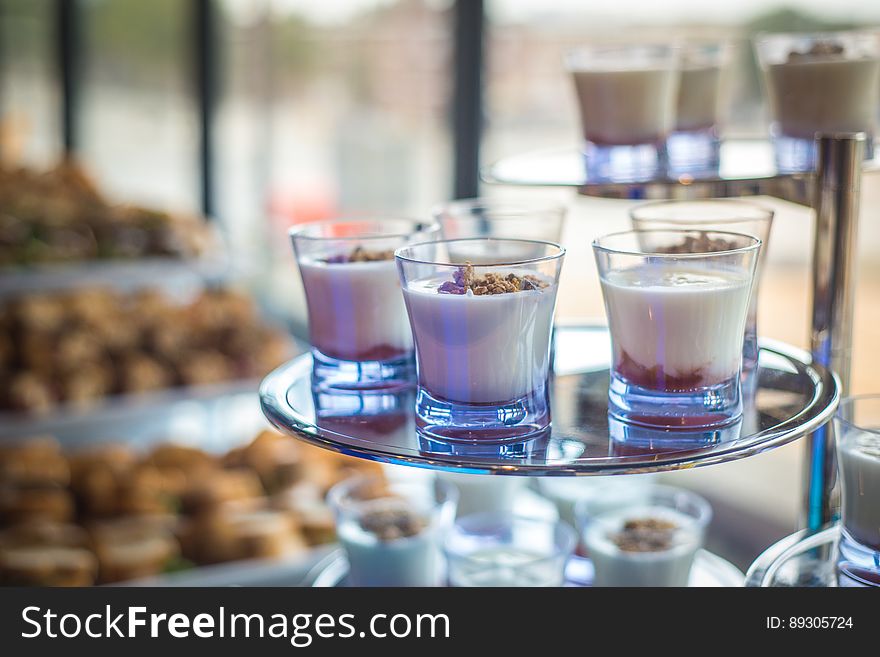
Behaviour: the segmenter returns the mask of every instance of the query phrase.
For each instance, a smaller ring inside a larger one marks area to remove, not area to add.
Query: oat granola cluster
[[[409,510],[397,508],[375,510],[365,514],[361,519],[359,523],[364,530],[375,535],[380,541],[388,541],[417,535],[425,528],[426,523],[421,517]]]
[[[503,294],[545,288],[549,284],[533,275],[518,276],[512,273],[504,275],[489,273],[477,277],[472,263],[466,263],[463,267],[459,267],[453,275],[453,281],[444,282],[437,290],[441,293],[463,295],[469,292],[476,296]]]
[[[735,248],[735,244],[728,240],[721,238],[710,238],[704,232],[697,237],[686,237],[683,242],[676,245],[666,247],[658,248],[656,252],[663,253],[673,254],[684,253],[709,253],[727,251]]]
[[[633,519],[626,522],[620,532],[614,535],[612,539],[619,549],[625,552],[650,552],[663,551],[672,547],[673,536],[678,527],[674,522],[652,518],[644,518],[642,519]]]
[[[793,62],[814,57],[842,55],[845,51],[844,46],[837,42],[825,40],[827,41],[818,41],[812,45],[808,52],[791,51],[788,55],[787,62]]]
[[[323,261],[329,264],[336,264],[358,262],[370,262],[394,260],[394,250],[370,250],[366,249],[361,246],[357,246],[348,254],[342,254],[330,257]]]

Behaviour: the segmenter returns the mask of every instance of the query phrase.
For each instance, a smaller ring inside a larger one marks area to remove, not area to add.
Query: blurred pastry
[[[130,519],[104,522],[91,527],[91,533],[99,567],[99,581],[103,583],[121,582],[161,574],[172,560],[180,554],[179,546],[170,528],[164,525],[161,517],[155,521],[151,522],[140,519],[135,522]]]
[[[0,488],[0,525],[10,525],[40,519],[58,522],[67,522],[73,519],[75,510],[73,498],[69,490],[60,487],[26,486],[8,485]]]
[[[34,546],[0,547],[0,585],[13,586],[89,586],[95,583],[98,562],[92,552],[84,548],[47,545]]]
[[[67,459],[62,453],[59,443],[51,436],[34,436],[11,445],[0,445],[0,485],[12,485],[23,486],[46,485],[67,486],[70,481],[70,471]]]

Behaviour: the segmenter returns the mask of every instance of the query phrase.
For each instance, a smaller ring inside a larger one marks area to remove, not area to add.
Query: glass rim
[[[335,484],[327,491],[325,499],[327,503],[334,511],[343,510],[366,500],[353,500],[347,504],[343,502],[351,492],[364,485],[373,483],[385,486],[392,497],[396,486],[419,487],[419,482],[413,481],[403,481],[395,482],[380,474],[358,474],[347,478]],[[458,489],[448,482],[436,481],[431,485],[424,486],[424,491],[428,499],[434,498],[431,505],[431,509],[435,509],[449,502],[457,502],[459,497]]]
[[[299,226],[291,226],[288,230],[288,236],[294,240],[327,241],[352,241],[375,240],[394,238],[407,238],[426,229],[435,229],[439,231],[440,226],[434,219],[426,220],[403,216],[372,214],[361,216],[345,216],[332,219],[306,223]],[[406,224],[416,229],[409,231],[393,231],[382,233],[368,233],[360,235],[344,235],[338,236],[312,235],[308,234],[310,230],[332,226],[371,222],[393,224],[400,226]]]
[[[645,499],[645,503],[640,502],[631,506],[634,508],[638,506],[652,506],[650,501],[652,493],[656,492],[674,499],[680,497],[686,498],[698,511],[698,515],[691,516],[700,527],[707,527],[711,522],[714,514],[711,505],[706,498],[696,492],[686,488],[665,484],[656,484],[652,483],[641,492]],[[578,530],[582,533],[587,529],[586,525],[607,515],[624,511],[627,507],[612,508],[593,515],[587,513],[584,507],[595,500],[603,490],[613,490],[614,483],[608,482],[602,486],[596,488],[590,496],[585,496],[577,500],[574,505],[574,513],[575,519],[579,526]]]
[[[854,29],[803,31],[779,31],[775,30],[765,31],[760,31],[752,36],[752,42],[757,43],[773,40],[782,39],[831,38],[844,36],[861,37],[866,37],[876,41],[880,42],[880,34],[871,29],[861,28],[854,28]]]
[[[682,44],[678,42],[668,42],[659,40],[643,42],[634,41],[616,42],[602,42],[584,43],[567,48],[562,54],[563,64],[568,72],[619,70],[615,68],[610,68],[601,65],[601,58],[608,55],[634,53],[649,53],[664,65],[660,67],[663,71],[669,66],[670,70],[680,64],[683,48]],[[590,65],[586,65],[593,54],[599,55],[599,60]],[[631,70],[638,70],[651,67],[645,66],[637,66]]]
[[[875,401],[880,403],[880,393],[868,393],[866,394],[856,395],[843,398],[839,401],[838,407],[834,415],[834,420],[839,423],[848,428],[878,436],[880,436],[880,427],[876,428],[868,428],[860,426],[851,419],[844,417],[845,410],[851,410],[859,401]]]
[[[663,222],[671,224],[689,225],[717,223],[722,224],[736,224],[757,221],[765,221],[769,224],[775,217],[776,211],[764,205],[739,199],[723,198],[715,199],[689,200],[685,201],[675,200],[666,200],[652,201],[639,204],[630,209],[629,214],[630,218],[635,221],[653,222]],[[659,208],[693,205],[713,205],[743,208],[755,213],[755,216],[732,216],[724,218],[703,218],[673,217],[665,218],[639,216],[644,212]]]
[[[719,257],[746,253],[758,250],[763,243],[761,239],[749,234],[731,231],[692,229],[635,229],[605,234],[594,239],[591,245],[594,250],[612,254],[672,259],[691,259],[696,258]],[[659,252],[655,251],[613,248],[600,244],[599,240],[625,235],[650,234],[660,234],[658,233],[681,234],[696,233],[720,235],[729,235],[752,240],[752,244],[745,246],[715,251],[709,251],[678,253]]]
[[[502,213],[504,217],[487,217],[491,219],[503,221],[509,219],[525,219],[536,213],[558,213],[563,216],[567,210],[567,205],[557,202],[521,201],[505,201],[488,197],[474,197],[454,200],[435,204],[431,209],[431,215],[435,222],[448,215],[459,217],[459,212],[472,210],[479,207],[485,207],[490,215],[495,212]]]
[[[470,263],[474,269],[493,267],[526,265],[552,261],[562,258],[566,252],[565,248],[557,243],[548,241],[511,238],[477,237],[467,238],[445,239],[420,242],[400,247],[395,250],[394,256],[396,260],[417,264],[451,267],[461,267],[468,263],[463,262],[455,263],[424,259],[406,256],[402,252],[408,249],[413,249],[433,244],[445,244],[467,242],[502,242],[548,246],[555,248],[558,252],[539,257],[515,260],[500,259],[489,263]]]
[[[533,564],[558,558],[573,552],[577,545],[579,538],[578,531],[568,523],[561,519],[520,516],[509,512],[497,511],[482,511],[469,514],[456,520],[453,526],[447,533],[442,544],[443,551],[445,555],[469,560],[471,553],[453,549],[450,544],[456,532],[465,532],[469,531],[463,524],[486,520],[495,521],[497,525],[513,525],[519,523],[527,524],[531,526],[542,525],[548,528],[554,533],[553,553],[537,556],[524,563]],[[558,539],[560,535],[565,543],[559,546]]]

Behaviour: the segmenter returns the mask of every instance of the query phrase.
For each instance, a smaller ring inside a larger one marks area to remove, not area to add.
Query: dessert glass
[[[433,487],[410,483],[388,482],[380,477],[359,476],[339,483],[329,491],[327,499],[335,514],[337,535],[348,557],[349,565],[348,584],[354,586],[440,586],[445,580],[441,549],[442,538],[454,520],[458,494],[454,487],[439,482]]]
[[[756,267],[754,285],[750,300],[743,347],[743,379],[748,378],[756,369],[758,360],[757,323],[758,297],[761,273],[767,250],[774,212],[757,204],[733,199],[711,199],[699,201],[665,201],[646,203],[637,206],[629,212],[634,230],[675,229],[734,232],[753,236],[761,240],[762,244]],[[683,243],[671,251],[687,247]]]
[[[444,547],[449,572],[448,576],[450,585],[460,587],[546,587],[563,585],[565,566],[576,545],[576,534],[572,527],[560,521],[517,517],[507,513],[479,513],[459,519],[444,541]]]
[[[565,59],[567,69],[572,74],[579,105],[584,142],[584,154],[588,178],[597,180],[632,181],[650,179],[665,169],[665,141],[674,127],[678,82],[678,49],[669,45],[637,45],[623,46],[598,45],[579,48],[568,53]]]
[[[842,531],[839,546],[842,568],[850,572],[863,572],[862,580],[869,581],[880,581],[880,394],[848,398],[841,401],[834,422],[841,489],[841,515]]]
[[[454,485],[459,493],[457,513],[459,517],[470,515],[475,513],[494,512],[513,513],[515,499],[522,487],[523,481],[520,477],[473,474],[458,472],[437,471],[437,480]]]
[[[645,491],[633,491],[625,495],[595,495],[579,503],[576,508],[578,527],[584,547],[594,566],[593,586],[629,586],[678,587],[687,586],[694,557],[704,543],[706,530],[712,516],[711,507],[705,499],[689,491],[673,487],[656,485]]]
[[[624,422],[651,427],[682,428],[716,427],[733,423],[742,416],[741,376],[744,335],[757,258],[762,241],[749,235],[717,231],[681,230],[651,230],[616,233],[596,239],[593,243],[610,330],[613,360],[609,390],[609,414]],[[714,251],[716,242],[726,245]]]
[[[866,157],[873,157],[873,137],[876,131],[877,110],[880,103],[880,33],[850,31],[808,34],[770,34],[759,37],[755,44],[762,70],[772,118],[771,133],[774,139],[778,169],[785,172],[809,170],[815,167],[815,135],[824,134],[863,132],[867,134]]]
[[[412,373],[413,344],[393,257],[394,249],[411,242],[432,239],[440,234],[438,225],[402,219],[353,219],[314,223],[290,230],[290,235],[300,271],[307,302],[315,381],[323,387],[361,389],[389,387],[410,377]]]
[[[545,433],[550,424],[549,384],[550,340],[559,277],[565,249],[548,242],[475,238],[424,243],[397,249],[396,257],[415,344],[418,384],[415,419],[420,432],[430,438],[454,442],[493,443],[530,440]]]
[[[482,198],[474,198],[454,201],[436,206],[432,212],[433,218],[440,226],[444,239],[448,240],[479,237],[507,239],[526,239],[556,243],[560,243],[567,208],[561,204],[511,202]]]
[[[687,173],[711,171],[718,168],[720,150],[719,127],[723,110],[724,72],[730,59],[730,44],[719,42],[691,43],[682,46],[675,126],[667,141],[667,148],[670,170],[676,173]]]

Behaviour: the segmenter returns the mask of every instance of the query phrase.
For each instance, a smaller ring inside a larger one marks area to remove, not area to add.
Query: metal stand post
[[[820,136],[817,141],[817,160],[813,204],[816,214],[816,230],[814,238],[811,348],[813,360],[835,371],[841,380],[842,395],[848,394],[851,368],[853,304],[855,289],[856,237],[858,220],[860,185],[866,138],[863,133]],[[805,526],[814,531],[834,518],[834,507],[831,494],[834,487],[836,471],[832,426],[828,424],[809,436],[807,442],[808,451],[805,478]]]

